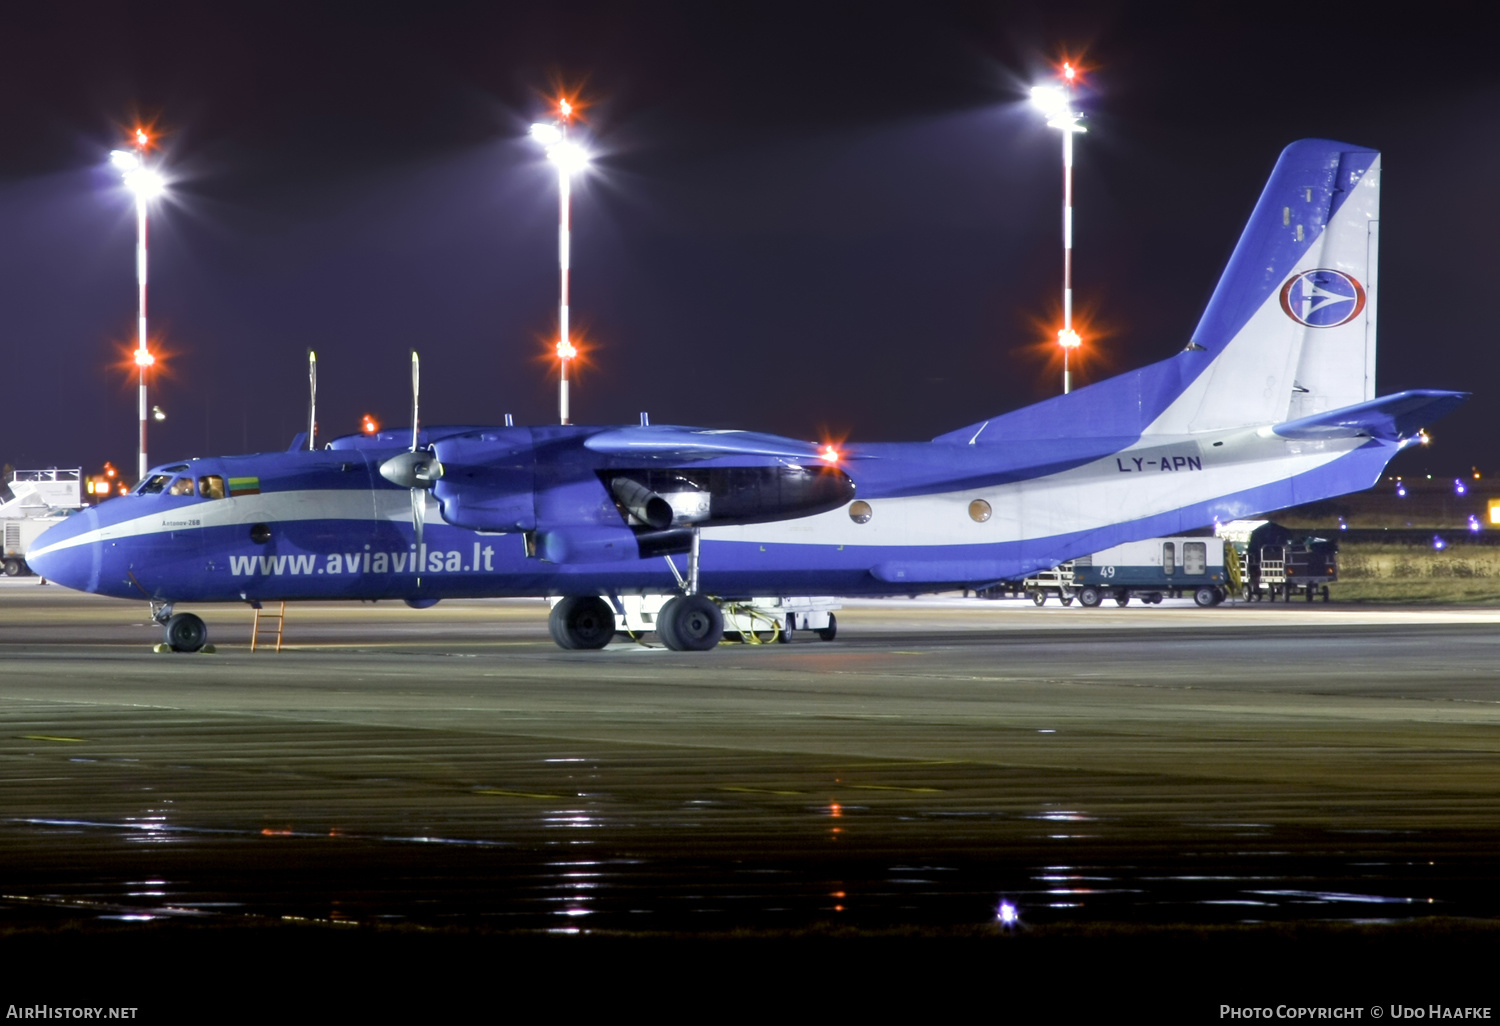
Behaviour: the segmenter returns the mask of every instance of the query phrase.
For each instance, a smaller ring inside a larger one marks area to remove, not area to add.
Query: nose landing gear
[[[207,640],[207,627],[202,619],[191,613],[180,613],[171,616],[165,621],[163,634],[164,642],[175,652],[197,652],[203,649]]]
[[[157,646],[157,651],[196,652],[204,649],[207,641],[207,627],[202,619],[191,613],[174,614],[174,603],[152,599],[150,606],[152,620],[163,627],[163,645]]]

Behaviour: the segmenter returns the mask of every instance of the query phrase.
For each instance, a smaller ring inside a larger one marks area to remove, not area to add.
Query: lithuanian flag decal
[[[231,477],[228,482],[231,495],[236,496],[260,494],[260,489],[259,477]]]

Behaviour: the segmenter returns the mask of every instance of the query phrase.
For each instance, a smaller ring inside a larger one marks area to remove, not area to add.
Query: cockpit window
[[[161,493],[171,479],[171,475],[165,474],[158,474],[152,476],[142,483],[137,490],[138,495]]]
[[[222,477],[217,475],[211,475],[198,478],[198,490],[203,499],[221,499],[225,497],[224,482]]]
[[[195,493],[194,486],[194,482],[192,476],[182,476],[173,481],[168,490],[168,494],[175,496],[191,496]]]

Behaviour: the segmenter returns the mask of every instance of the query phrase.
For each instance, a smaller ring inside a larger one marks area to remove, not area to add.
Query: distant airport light
[[[1445,541],[1440,535],[1434,535],[1432,541],[1432,545],[1434,549],[1440,551],[1444,549],[1447,543]]]
[[[137,219],[137,243],[136,262],[138,293],[138,334],[134,360],[139,372],[138,399],[139,438],[138,443],[138,478],[144,480],[148,466],[147,444],[148,403],[146,373],[156,360],[148,348],[147,323],[148,210],[150,201],[162,195],[166,188],[166,180],[159,170],[146,164],[146,152],[151,140],[142,128],[133,131],[134,150],[111,150],[110,163],[120,172],[125,188],[134,195]]]
[[[1031,101],[1035,107],[1050,118],[1060,113],[1066,112],[1069,105],[1067,98],[1062,89],[1054,86],[1035,86],[1030,91]]]
[[[1397,483],[1396,493],[1397,497],[1402,498],[1406,497],[1407,492],[1404,483]]]
[[[1015,926],[1019,919],[1018,910],[1012,902],[1002,900],[999,905],[996,916],[997,920],[1002,926],[1009,927]]]
[[[559,169],[564,175],[571,175],[580,172],[586,168],[590,159],[588,154],[582,147],[571,141],[563,140],[550,147],[548,151],[548,157]]]
[[[1500,500],[1490,499],[1488,506],[1489,521],[1492,526],[1500,526]]]
[[[1064,62],[1059,72],[1063,85],[1037,85],[1030,90],[1031,103],[1047,118],[1047,125],[1061,130],[1064,183],[1063,194],[1063,328],[1058,334],[1064,357],[1063,378],[1063,394],[1071,392],[1070,354],[1080,342],[1072,327],[1073,298],[1072,293],[1073,179],[1073,135],[1087,130],[1080,124],[1082,115],[1073,109],[1072,87],[1076,84],[1077,70],[1071,62]]]
[[[533,123],[530,128],[530,136],[544,148],[547,158],[558,169],[559,209],[559,270],[560,274],[559,333],[555,349],[560,365],[559,408],[560,424],[570,424],[569,387],[569,363],[579,355],[576,346],[572,343],[569,324],[570,302],[569,292],[571,235],[570,217],[571,199],[571,177],[587,169],[590,157],[584,148],[568,137],[569,122],[574,112],[574,105],[565,98],[558,98],[558,117],[552,122]]]
[[[1454,484],[1456,494],[1460,496],[1465,495],[1467,490],[1465,484],[1462,479],[1455,479]]]
[[[166,421],[166,413],[162,410],[160,406],[153,405],[151,408],[152,415],[152,419],[158,422]]]
[[[1468,529],[1472,532],[1478,532],[1483,528],[1476,515],[1471,514],[1468,518]]]

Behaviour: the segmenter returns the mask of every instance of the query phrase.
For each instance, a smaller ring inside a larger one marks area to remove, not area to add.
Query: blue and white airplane
[[[1283,151],[1190,342],[1164,361],[922,442],[849,445],[840,451],[766,434],[669,426],[417,427],[415,400],[412,431],[340,438],[319,449],[190,460],[154,468],[133,492],[72,516],[43,535],[27,559],[46,578],[83,591],[149,602],[171,648],[196,651],[207,639],[202,619],[174,608],[193,603],[397,598],[421,607],[449,597],[551,596],[553,637],[566,648],[599,648],[614,636],[624,596],[673,595],[656,618],[659,638],[674,650],[711,649],[723,633],[722,603],[754,595],[880,596],[986,586],[1128,541],[1179,532],[1369,488],[1395,453],[1469,394],[1428,389],[1375,397],[1380,157],[1375,151],[1325,140],[1303,140]],[[685,581],[669,557],[687,554]]]

